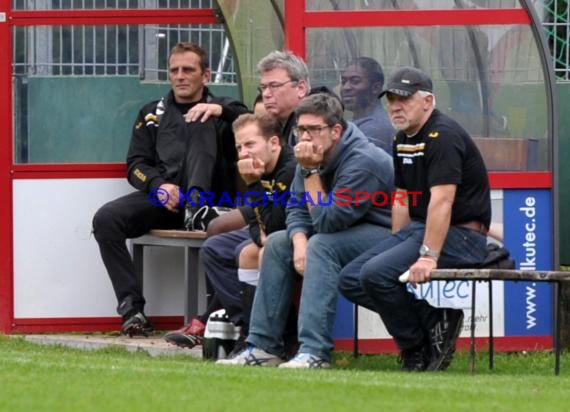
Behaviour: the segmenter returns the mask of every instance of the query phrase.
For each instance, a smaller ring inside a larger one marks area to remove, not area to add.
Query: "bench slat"
[[[505,280],[522,281],[526,280],[531,281],[570,281],[570,272],[558,271],[531,271],[507,269],[437,269],[431,273],[431,280],[483,280],[487,281],[492,280]]]
[[[173,238],[194,239],[206,239],[206,232],[202,231],[197,231],[175,230],[162,230],[158,229],[156,230],[151,230],[150,235],[161,237]]]

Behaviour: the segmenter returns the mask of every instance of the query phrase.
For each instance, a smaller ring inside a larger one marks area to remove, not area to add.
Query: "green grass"
[[[479,354],[476,375],[469,375],[467,353],[458,354],[450,369],[443,373],[403,373],[399,371],[395,355],[362,356],[355,360],[347,353],[336,353],[332,370],[304,371],[217,366],[210,362],[182,357],[165,357],[153,358],[142,352],[130,353],[120,347],[94,351],[85,351],[57,346],[45,346],[29,343],[20,338],[11,338],[0,335],[0,411],[258,411],[314,411],[318,412],[355,411],[566,411],[570,409],[570,355],[563,355],[561,376],[553,376],[553,356],[547,353],[497,355],[495,370],[489,372],[485,354]]]

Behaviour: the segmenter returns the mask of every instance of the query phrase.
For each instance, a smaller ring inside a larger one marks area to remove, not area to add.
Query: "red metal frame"
[[[285,0],[285,12],[284,10],[285,17],[284,21],[285,41],[285,47],[300,56],[304,57],[306,56],[305,43],[305,23],[304,19],[306,14],[305,11],[305,0]]]
[[[553,187],[553,174],[549,171],[542,171],[540,172],[489,172],[489,181],[492,189],[526,189],[530,188],[541,189],[549,189]]]
[[[54,179],[77,178],[126,178],[126,166],[124,163],[106,164],[91,164],[83,163],[81,164],[23,164],[13,165],[11,171],[12,179]],[[520,189],[532,187],[533,188],[552,188],[553,184],[552,172],[546,171],[531,172],[488,172],[490,185],[492,189]]]
[[[21,164],[13,165],[12,170],[12,179],[47,179],[70,178],[121,178],[126,177],[126,163],[104,164],[94,164],[83,163],[79,164]]]
[[[91,332],[95,330],[102,332],[108,332],[120,330],[122,320],[118,317],[103,317],[99,318],[44,318],[40,319],[30,318],[15,319],[12,331],[16,333],[54,333],[77,332]],[[494,337],[494,350],[512,352],[532,349],[537,350],[546,350],[552,348],[552,336],[511,336],[509,337]],[[399,353],[399,350],[392,339],[359,339],[359,350],[361,354]],[[173,330],[182,326],[184,321],[182,316],[155,316],[150,319],[158,330]],[[335,350],[353,351],[353,339],[335,339]],[[488,350],[489,339],[485,337],[476,337],[475,346],[480,350]],[[468,351],[470,347],[470,338],[464,337],[458,339],[457,346],[458,350]]]
[[[4,198],[0,203],[0,253],[0,331],[9,331],[12,325],[13,317],[13,235],[12,184],[12,172],[11,168],[13,148],[12,127],[12,101],[11,64],[6,63],[12,61],[12,36],[10,24],[6,22],[0,24],[0,112],[6,114],[3,117],[2,126],[5,133],[0,134],[0,176],[0,192]],[[10,9],[10,0],[0,0],[0,13]]]
[[[94,331],[103,332],[107,332],[120,330],[122,323],[122,319],[118,316],[113,317],[81,318],[20,318],[14,319],[11,332],[18,333],[53,333],[76,332],[90,332]],[[154,316],[150,318],[157,330],[172,330],[177,329],[184,325],[184,316]]]
[[[436,25],[447,26],[476,25],[495,25],[518,24],[529,25],[532,21],[524,9],[501,9],[499,13],[492,9],[456,9],[454,10],[394,10],[340,11],[320,11],[306,12],[302,19],[296,18],[307,27],[367,27],[420,26],[432,26]]]
[[[8,14],[9,25],[19,26],[42,25],[96,25],[119,24],[123,25],[140,24],[213,24],[218,23],[214,9],[123,9],[97,10],[69,10],[13,11]]]
[[[552,336],[511,336],[507,337],[494,337],[494,351],[514,352],[532,349],[533,350],[546,350],[552,348]],[[390,339],[359,339],[358,343],[360,353],[365,354],[392,353],[398,353],[399,349],[396,346],[394,341]],[[349,351],[354,351],[353,339],[337,339],[335,342],[335,349]],[[475,345],[478,350],[488,350],[489,339],[486,337],[477,337],[475,340]],[[461,351],[468,351],[470,347],[470,338],[463,337],[458,339],[457,344],[457,349]]]
[[[14,179],[45,178],[121,178],[126,176],[125,164],[14,164],[13,160],[12,71],[12,26],[55,25],[163,24],[214,24],[218,22],[215,9],[195,9],[93,10],[51,10],[33,11],[11,10],[11,0],[0,0],[0,13],[6,13],[6,22],[0,22],[0,87],[0,109],[2,113],[9,113],[3,119],[3,129],[6,133],[0,135],[0,176],[0,192],[3,196],[3,200],[0,204],[0,297],[0,332],[27,331],[45,331],[51,328],[72,330],[62,325],[74,325],[82,330],[86,330],[100,324],[101,320],[91,318],[78,320],[70,319],[62,319],[58,321],[51,319],[36,320],[14,319],[13,238],[13,202],[12,183]],[[33,323],[40,325],[34,330]]]

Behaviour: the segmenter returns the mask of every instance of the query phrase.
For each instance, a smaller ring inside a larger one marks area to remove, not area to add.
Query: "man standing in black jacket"
[[[219,194],[224,191],[232,191],[235,180],[235,143],[230,124],[241,114],[247,112],[247,107],[240,102],[227,98],[213,96],[206,86],[210,78],[207,55],[201,47],[191,43],[178,43],[171,51],[168,61],[169,78],[172,88],[170,92],[160,100],[148,104],[141,109],[136,120],[127,157],[128,180],[138,191],[116,199],[102,206],[96,213],[93,220],[93,231],[118,301],[117,311],[123,318],[122,333],[131,335],[146,334],[152,331],[153,327],[144,313],[145,300],[142,293],[142,287],[135,273],[134,266],[126,245],[126,239],[138,237],[155,228],[168,229],[188,227],[194,211],[191,202],[186,205],[186,212],[182,206],[184,198],[196,199],[200,191],[212,191]]]

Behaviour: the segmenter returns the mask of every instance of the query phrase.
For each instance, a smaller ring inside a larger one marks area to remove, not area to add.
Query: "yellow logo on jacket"
[[[133,174],[139,179],[143,182],[145,182],[147,178],[147,176],[141,171],[138,168],[134,170]]]

